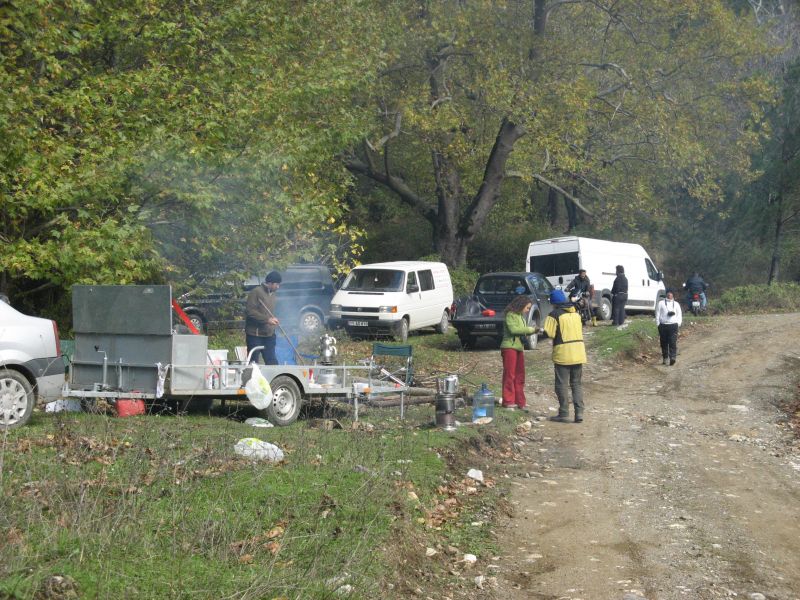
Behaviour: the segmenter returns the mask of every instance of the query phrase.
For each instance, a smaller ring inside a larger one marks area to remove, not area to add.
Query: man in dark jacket
[[[276,345],[276,336],[275,331],[279,323],[275,315],[277,301],[276,294],[282,280],[281,275],[275,271],[271,271],[266,277],[264,283],[249,292],[246,304],[246,316],[245,329],[248,355],[252,349],[258,346],[263,346],[263,349],[255,353],[252,358],[252,362],[258,362],[258,355],[263,356],[264,364],[273,365],[279,364],[275,353]]]
[[[706,290],[708,285],[700,275],[698,272],[694,272],[686,281],[684,284],[687,294],[687,305],[690,306],[692,295],[695,293],[699,294],[701,302],[701,306],[705,308],[707,304]]]
[[[628,281],[624,273],[624,267],[621,265],[616,265],[616,277],[613,283],[611,291],[612,295],[612,321],[613,325],[622,325],[625,320],[625,305],[627,301],[628,293]]]

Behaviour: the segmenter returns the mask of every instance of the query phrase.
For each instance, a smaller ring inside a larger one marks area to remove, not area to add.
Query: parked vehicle
[[[569,296],[570,302],[572,302],[581,317],[581,320],[584,325],[591,322],[592,316],[589,306],[589,292],[583,292],[579,293],[574,293]]]
[[[654,312],[658,301],[666,296],[662,273],[658,270],[644,248],[637,244],[616,242],[573,236],[534,241],[529,246],[526,259],[526,266],[529,270],[541,273],[555,286],[566,286],[577,274],[580,268],[586,270],[595,290],[592,302],[596,316],[600,319],[611,319],[611,290],[616,273],[615,267],[620,264],[624,267],[629,286],[626,310]]]
[[[707,306],[703,304],[700,291],[687,291],[687,297],[686,299],[687,309],[695,316],[705,313]]]
[[[4,302],[0,302],[0,428],[12,428],[21,426],[29,422],[34,406],[39,402],[59,399],[65,380],[64,364],[60,354],[60,343],[57,325],[51,320],[24,315]]]
[[[513,298],[522,294],[530,296],[533,307],[527,316],[527,323],[533,327],[540,327],[551,308],[549,296],[554,287],[542,274],[528,272],[500,272],[482,275],[478,280],[472,295],[461,297],[451,307],[451,324],[457,331],[462,347],[473,348],[479,337],[493,337],[499,344],[502,340],[505,315],[503,311]],[[523,337],[523,343],[529,350],[536,346],[538,339],[537,335]]]
[[[329,326],[342,327],[351,335],[390,335],[405,343],[410,331],[432,326],[442,334],[448,329],[450,308],[453,301],[452,285],[447,267],[443,263],[420,261],[399,261],[362,265],[352,270],[331,302]]]
[[[293,265],[281,272],[282,281],[277,293],[278,299],[276,315],[287,331],[308,334],[318,333],[324,327],[329,315],[331,298],[334,294],[334,285],[329,268],[321,265]],[[201,295],[190,293],[180,296],[177,300],[196,328],[202,332],[217,328],[221,329],[243,327],[245,303],[248,292],[263,282],[265,274],[255,275],[247,279],[241,287],[231,285],[229,290]]]

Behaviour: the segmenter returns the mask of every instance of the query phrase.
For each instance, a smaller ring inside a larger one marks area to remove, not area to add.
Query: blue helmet
[[[568,302],[568,300],[565,294],[562,290],[556,289],[551,292],[549,300],[551,304],[564,304]]]

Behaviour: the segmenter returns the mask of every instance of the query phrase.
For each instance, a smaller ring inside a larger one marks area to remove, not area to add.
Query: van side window
[[[578,252],[563,253],[531,256],[529,270],[540,273],[546,277],[577,273],[579,268],[579,261]]]
[[[418,272],[420,284],[420,291],[429,291],[435,288],[433,275],[431,270],[423,270]]]
[[[654,265],[649,259],[645,258],[645,262],[648,276],[651,280],[658,280],[658,272]]]
[[[411,285],[416,285],[417,281],[416,272],[410,271],[412,272],[408,272],[407,276],[406,289]]]

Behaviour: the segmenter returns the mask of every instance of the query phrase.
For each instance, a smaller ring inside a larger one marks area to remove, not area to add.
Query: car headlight
[[[379,309],[379,313],[397,313],[397,306],[380,306]]]
[[[330,307],[330,311],[333,312],[341,312],[342,310],[342,305],[336,304],[331,304]]]

